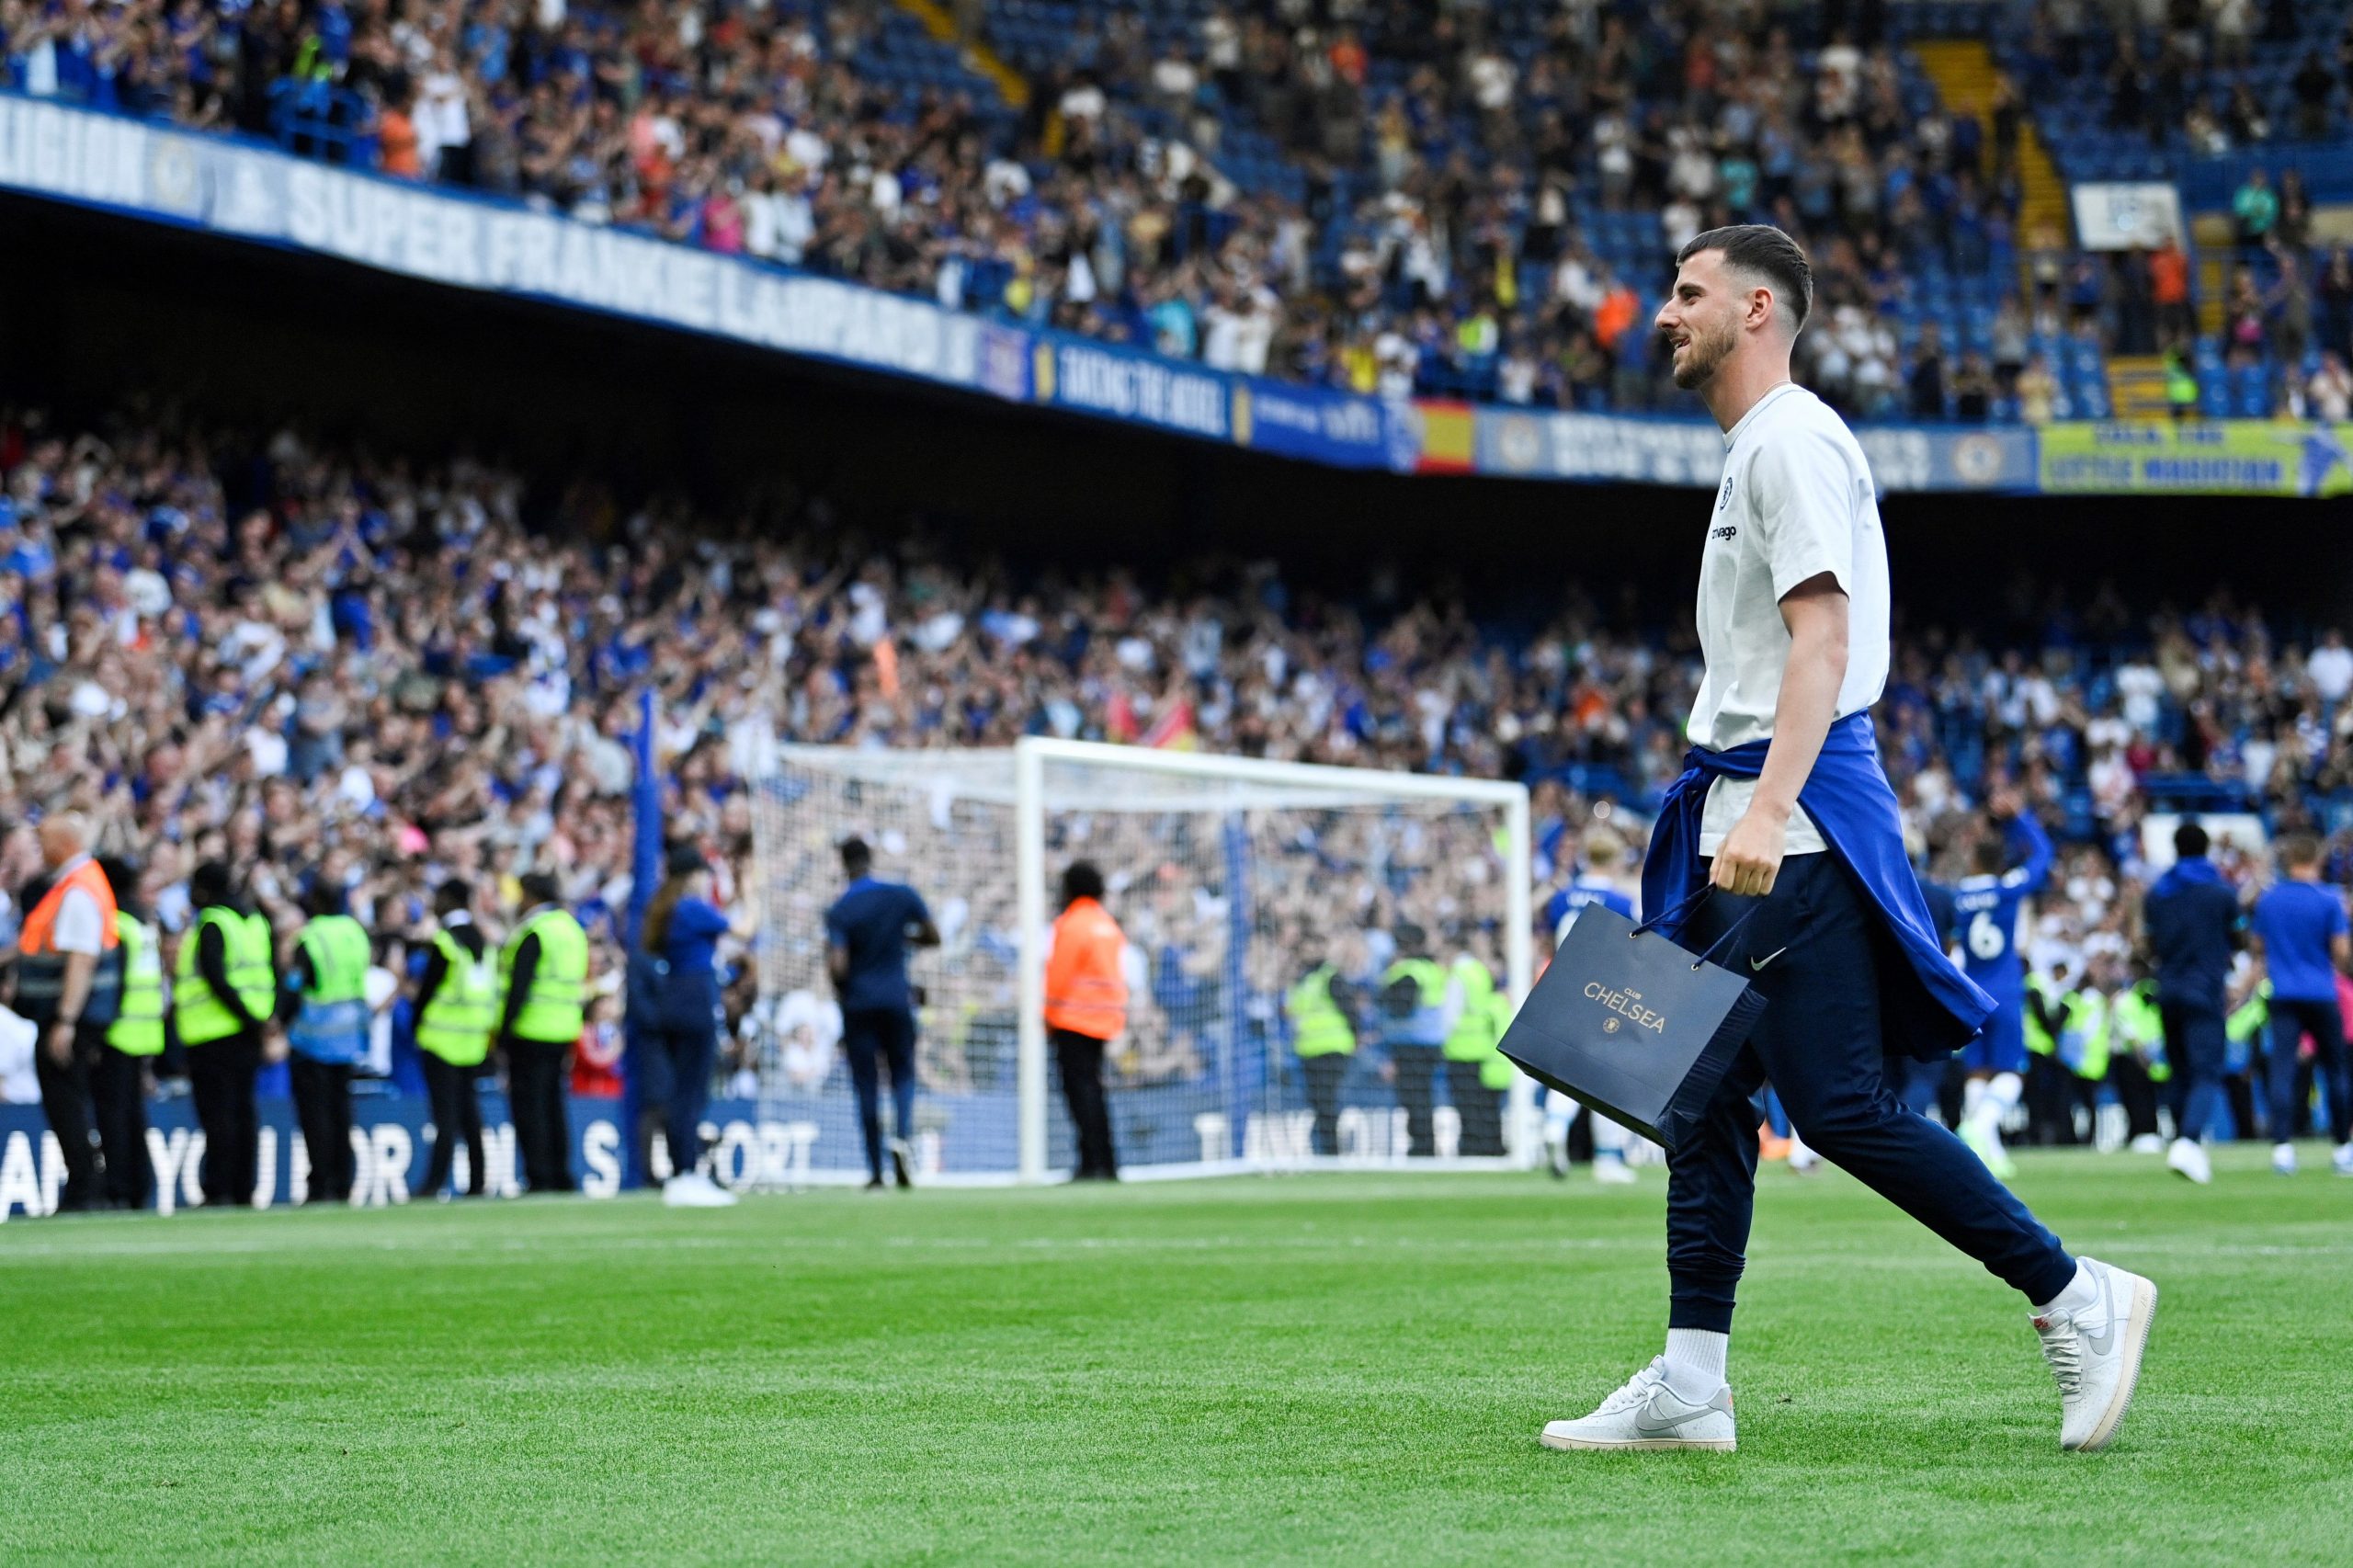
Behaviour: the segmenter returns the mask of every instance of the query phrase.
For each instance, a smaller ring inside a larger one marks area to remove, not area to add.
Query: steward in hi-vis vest
[[[119,1004],[91,1064],[91,1096],[105,1167],[105,1191],[108,1207],[130,1210],[145,1208],[152,1193],[152,1165],[146,1145],[145,1105],[150,1070],[165,1045],[166,995],[159,935],[148,918],[137,865],[109,857],[100,863],[116,898],[115,926],[120,979]]]
[[[418,1197],[438,1197],[452,1176],[456,1146],[463,1142],[469,1160],[464,1196],[483,1196],[486,1176],[477,1081],[486,1059],[496,1020],[497,982],[488,944],[472,917],[472,884],[453,876],[436,892],[435,905],[439,926],[432,937],[415,998],[415,1036],[434,1118],[434,1142]]]
[[[1410,1155],[1427,1157],[1436,1153],[1433,1125],[1434,1079],[1442,1051],[1464,1009],[1460,984],[1429,955],[1427,936],[1419,926],[1402,922],[1393,932],[1397,956],[1381,977],[1377,1004],[1382,1039],[1393,1076],[1398,1105],[1406,1112]]]
[[[1333,962],[1318,959],[1285,995],[1285,1014],[1290,1029],[1292,1051],[1300,1060],[1313,1117],[1312,1149],[1317,1155],[1338,1153],[1337,1126],[1341,1088],[1357,1050],[1358,1039],[1347,983]]]
[[[494,1041],[506,1056],[510,1110],[527,1185],[534,1193],[574,1190],[565,1095],[566,1062],[584,1028],[589,952],[585,931],[560,901],[560,889],[552,877],[536,872],[522,879],[523,894],[529,906],[497,954],[498,1018]]]
[[[1498,991],[1494,972],[1482,956],[1467,950],[1458,954],[1449,971],[1449,983],[1460,994],[1462,1005],[1442,1046],[1449,1097],[1461,1119],[1460,1153],[1465,1155],[1500,1156],[1504,1152],[1502,1134],[1503,1094],[1488,1085],[1489,1064],[1497,1060],[1500,1036],[1494,1002]]]
[[[189,881],[190,900],[200,912],[181,942],[173,983],[173,1022],[187,1054],[195,1111],[207,1140],[200,1184],[207,1205],[249,1207],[256,1183],[258,1139],[254,1085],[267,1051],[275,1043],[269,1031],[277,997],[271,928],[266,916],[245,909],[226,863],[213,860],[199,867]]]
[[[303,899],[308,919],[289,956],[280,1017],[290,1017],[290,1082],[310,1168],[306,1202],[348,1202],[357,1170],[352,1145],[351,1076],[367,1054],[370,1016],[364,996],[371,948],[366,928],[346,913],[343,890],[321,881]]]

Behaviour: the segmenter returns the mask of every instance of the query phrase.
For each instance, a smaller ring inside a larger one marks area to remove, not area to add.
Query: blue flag
[[[636,950],[647,908],[662,879],[665,840],[661,784],[654,759],[654,695],[650,687],[641,689],[638,724],[632,742],[634,774],[631,792],[632,844],[631,892],[622,931],[628,950]],[[625,1046],[620,1063],[623,1187],[643,1187],[646,1177],[638,1134],[640,1096],[638,1020],[624,1011]]]

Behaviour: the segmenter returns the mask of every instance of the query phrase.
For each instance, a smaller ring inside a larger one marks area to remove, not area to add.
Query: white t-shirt
[[[1837,718],[1867,710],[1881,696],[1888,674],[1890,597],[1885,547],[1870,471],[1862,450],[1839,416],[1814,394],[1790,382],[1768,392],[1725,436],[1728,455],[1703,551],[1696,619],[1706,667],[1688,725],[1692,743],[1719,751],[1770,736],[1790,641],[1779,604],[1790,589],[1825,572],[1832,574],[1849,599],[1848,659],[1836,706]],[[1712,856],[1751,801],[1755,780],[1719,779],[1711,790],[1704,811],[1700,853]],[[1820,852],[1827,846],[1802,807],[1789,819],[1786,853]]]

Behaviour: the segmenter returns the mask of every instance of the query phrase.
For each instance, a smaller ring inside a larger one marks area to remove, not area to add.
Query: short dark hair
[[[316,876],[303,895],[301,903],[306,914],[314,918],[341,915],[347,910],[346,890],[322,875]]]
[[[2173,840],[2177,857],[2184,858],[2205,857],[2211,844],[2207,831],[2196,820],[2187,820],[2180,824],[2174,832]]]
[[[561,885],[554,875],[545,872],[533,872],[519,878],[519,887],[523,896],[532,905],[560,903],[562,896]]]
[[[1091,861],[1080,860],[1072,863],[1063,872],[1061,883],[1063,901],[1065,905],[1082,898],[1099,901],[1105,896],[1106,885],[1102,873]]]
[[[1793,333],[1802,329],[1810,313],[1813,297],[1813,274],[1803,250],[1784,231],[1768,224],[1740,224],[1711,229],[1697,235],[1680,248],[1676,259],[1678,267],[1694,256],[1712,250],[1722,253],[1726,265],[1763,277],[1771,287],[1777,302],[1791,309]]]
[[[861,837],[852,836],[842,841],[838,847],[841,863],[846,873],[854,877],[863,873],[872,866],[872,856],[870,848]]]
[[[232,895],[233,883],[231,869],[224,861],[209,860],[196,867],[189,879],[190,900],[200,909],[227,903]]]
[[[437,891],[434,902],[437,914],[447,915],[468,907],[472,901],[474,891],[472,883],[465,879],[452,876],[444,881]]]

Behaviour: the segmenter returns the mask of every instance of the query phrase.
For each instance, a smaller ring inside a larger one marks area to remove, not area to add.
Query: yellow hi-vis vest
[[[1492,973],[1480,960],[1466,954],[1457,957],[1449,974],[1451,981],[1461,987],[1463,1007],[1443,1047],[1444,1057],[1449,1061],[1481,1062],[1493,1054],[1497,1039],[1490,1002],[1496,989]]]
[[[498,953],[496,1005],[503,1013],[510,987],[512,971],[522,943],[536,934],[540,944],[529,994],[511,1028],[517,1037],[540,1042],[571,1044],[578,1040],[583,1029],[589,954],[585,933],[574,916],[563,908],[547,908],[529,918],[511,934]]]
[[[122,954],[123,980],[119,1008],[115,1021],[109,1025],[106,1042],[114,1050],[126,1055],[145,1057],[160,1054],[165,1045],[165,996],[159,939],[155,931],[118,908],[116,921],[119,950]]]
[[[1328,962],[1311,971],[1290,989],[1286,997],[1285,1010],[1292,1027],[1294,1053],[1303,1059],[1330,1055],[1353,1055],[1357,1046],[1355,1029],[1348,1017],[1333,997],[1331,986],[1337,971]]]
[[[205,908],[181,942],[172,989],[174,1016],[182,1045],[198,1046],[229,1037],[240,1028],[236,1017],[198,971],[198,955],[203,931],[208,925],[218,926],[222,933],[226,979],[249,1015],[265,1021],[273,1014],[275,985],[270,926],[262,914],[244,915],[223,905]]]
[[[1482,1062],[1481,1080],[1483,1088],[1499,1091],[1508,1089],[1518,1071],[1514,1063],[1500,1052],[1499,1044],[1516,1012],[1508,992],[1500,985],[1493,989],[1488,998],[1491,1035],[1497,1048]]]
[[[434,946],[446,963],[448,971],[416,1021],[416,1045],[453,1066],[477,1066],[486,1059],[498,1016],[499,985],[490,957],[475,958],[445,930],[435,932]]]

